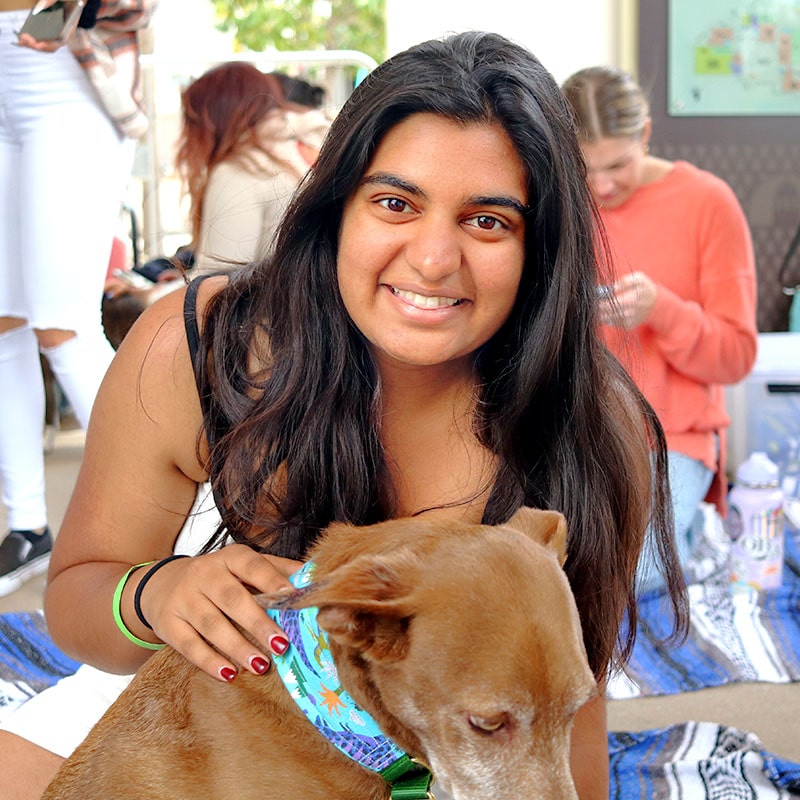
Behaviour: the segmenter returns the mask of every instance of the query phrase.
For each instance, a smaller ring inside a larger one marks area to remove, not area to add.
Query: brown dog
[[[366,528],[333,525],[311,553],[316,566],[312,588],[296,594],[290,605],[318,608],[319,626],[327,632],[341,685],[401,748],[429,765],[442,788],[458,800],[575,800],[569,764],[570,733],[575,712],[598,690],[585,655],[576,605],[561,566],[565,557],[565,522],[557,513],[522,508],[506,525],[492,527],[418,517],[383,523]],[[175,800],[182,798],[313,800],[389,798],[389,786],[380,775],[357,764],[322,736],[294,702],[274,667],[261,678],[243,670],[231,685],[210,678],[168,647],[153,656],[63,766],[43,797],[73,800]]]

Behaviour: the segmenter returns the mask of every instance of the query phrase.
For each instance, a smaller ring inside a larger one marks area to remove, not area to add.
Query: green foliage
[[[380,63],[385,59],[385,0],[213,0],[220,30],[234,33],[237,45],[252,51],[262,51],[274,48],[283,51],[327,49],[350,49],[364,52]]]

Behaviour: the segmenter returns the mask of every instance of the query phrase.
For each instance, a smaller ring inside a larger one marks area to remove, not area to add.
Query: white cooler
[[[739,383],[725,388],[727,409],[732,421],[728,434],[727,475],[732,480],[737,466],[755,450],[762,450],[779,466],[782,476],[800,473],[800,333],[759,333],[757,358],[753,369],[748,377]]]

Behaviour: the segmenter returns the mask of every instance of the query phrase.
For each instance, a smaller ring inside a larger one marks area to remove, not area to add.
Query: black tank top
[[[211,395],[207,382],[203,377],[200,347],[200,333],[197,316],[197,297],[200,285],[205,278],[210,276],[206,275],[197,277],[190,282],[186,290],[183,308],[184,323],[188,347],[200,403],[204,429],[210,449],[217,438],[217,432],[210,426],[211,416],[210,411]]]
[[[200,336],[199,328],[197,320],[197,296],[200,285],[205,276],[201,276],[191,281],[188,286],[186,291],[183,309],[185,327],[189,351],[196,378],[197,378],[198,368],[197,360],[199,356]]]

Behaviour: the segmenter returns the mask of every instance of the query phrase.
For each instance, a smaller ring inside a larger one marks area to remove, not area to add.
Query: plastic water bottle
[[[755,451],[737,468],[735,485],[730,491],[728,499],[729,506],[726,527],[731,539],[730,560],[730,577],[734,591],[745,590],[750,587],[760,590],[781,586],[784,555],[783,493],[780,487],[779,470],[776,464],[770,460],[765,452]]]

